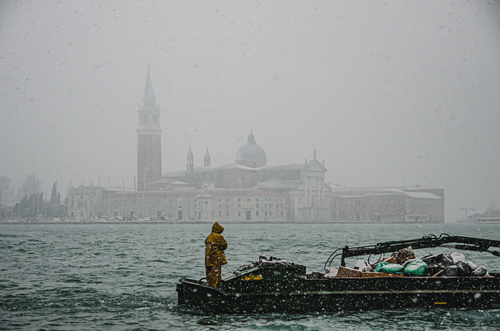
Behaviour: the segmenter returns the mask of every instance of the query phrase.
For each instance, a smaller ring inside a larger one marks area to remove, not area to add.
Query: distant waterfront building
[[[500,224],[500,210],[497,208],[489,210],[485,212],[481,214],[482,213],[476,213],[472,215],[468,216],[469,220],[470,221],[480,223],[493,223]]]
[[[432,187],[412,186],[407,187],[383,187],[361,188],[334,188],[332,198],[332,220],[340,222],[417,222],[444,223],[444,190],[439,188]]]
[[[94,185],[88,186],[81,185],[75,188],[73,187],[69,188],[68,197],[66,202],[67,206],[67,215],[65,216],[87,219],[94,217],[100,216],[102,213],[102,204],[103,188],[92,186]]]
[[[271,222],[404,222],[409,221],[444,222],[444,193],[443,189],[418,187],[392,188],[351,188],[333,189],[325,182],[326,166],[317,159],[315,150],[312,160],[301,163],[282,165],[268,165],[267,155],[264,149],[258,145],[252,130],[248,136],[247,143],[236,151],[234,162],[217,167],[212,167],[212,160],[207,147],[202,167],[195,167],[195,158],[190,145],[186,157],[186,166],[184,170],[161,173],[161,144],[160,111],[157,105],[148,67],[145,94],[142,106],[138,111],[139,121],[137,132],[137,187],[132,191],[81,186],[70,190],[67,202],[68,216],[81,218],[102,217],[113,217],[129,219],[155,219],[179,221]]]

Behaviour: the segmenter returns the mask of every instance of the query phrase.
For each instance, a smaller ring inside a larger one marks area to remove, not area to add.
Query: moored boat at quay
[[[179,304],[208,311],[228,313],[245,312],[296,312],[408,308],[413,307],[430,308],[434,307],[465,308],[500,308],[500,274],[486,271],[470,262],[466,263],[461,254],[443,255],[428,255],[421,258],[409,256],[403,261],[401,252],[415,249],[446,247],[461,250],[487,252],[500,257],[500,252],[490,249],[494,247],[500,247],[500,241],[442,234],[438,237],[433,235],[411,240],[385,242],[376,244],[352,247],[346,246],[333,252],[325,263],[325,273],[313,272],[307,275],[305,266],[278,259],[261,256],[257,262],[241,267],[229,276],[222,279],[218,288],[208,286],[202,279],[198,280],[182,278],[177,286]],[[381,258],[374,264],[360,260],[356,269],[346,268],[346,258],[361,256],[376,256],[393,252],[391,257]],[[336,257],[340,257],[340,265],[338,269],[331,266]],[[389,267],[390,272],[383,271]]]

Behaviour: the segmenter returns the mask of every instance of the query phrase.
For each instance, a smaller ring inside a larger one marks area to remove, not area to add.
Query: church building
[[[279,199],[278,203],[267,203],[272,201],[272,197],[261,199],[259,205],[257,197],[254,205],[248,204],[239,213],[245,216],[245,220],[253,220],[252,216],[283,216],[286,221],[324,221],[330,217],[331,188],[325,182],[325,175],[327,171],[323,162],[318,161],[314,152],[313,160],[304,163],[272,166],[267,164],[267,156],[263,148],[257,144],[254,134],[250,132],[246,143],[237,150],[234,162],[218,167],[210,167],[208,149],[204,159],[204,167],[194,167],[193,160],[194,156],[190,148],[187,154],[187,163],[186,170],[169,172],[163,175],[165,183],[182,182],[202,190],[205,198],[219,194],[237,195],[241,192],[250,192],[279,195],[274,199]],[[224,216],[224,210],[215,208],[215,217]],[[287,208],[281,207],[283,203]],[[265,210],[272,207],[276,209]],[[224,198],[219,198],[223,203]]]
[[[194,156],[190,145],[186,157],[186,166],[184,170],[162,172],[160,110],[157,104],[148,67],[144,98],[138,111],[137,144],[137,181],[134,190],[124,190],[80,187],[70,190],[68,213],[75,217],[115,217],[119,219],[152,219],[176,221],[273,222],[392,222],[411,221],[444,222],[444,191],[436,188],[337,188],[333,189],[325,181],[326,168],[324,161],[318,161],[315,150],[311,160],[299,163],[269,166],[265,150],[259,146],[252,130],[248,135],[246,144],[236,150],[234,162],[215,167],[207,147],[202,166],[195,167]]]

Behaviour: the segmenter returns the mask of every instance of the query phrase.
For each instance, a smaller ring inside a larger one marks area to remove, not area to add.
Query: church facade
[[[235,220],[266,220],[278,218],[282,221],[304,222],[311,221],[324,221],[329,219],[330,214],[331,188],[325,182],[326,169],[324,164],[316,159],[316,151],[312,160],[305,163],[273,166],[267,165],[267,157],[264,149],[257,144],[254,134],[250,132],[246,144],[237,150],[234,162],[218,167],[211,167],[207,160],[211,160],[208,150],[204,158],[204,167],[193,167],[193,155],[190,148],[188,152],[186,170],[169,172],[163,175],[163,180],[167,182],[180,182],[185,183],[202,191],[201,197],[208,201],[215,199],[214,207],[206,206],[208,211],[200,213],[206,217],[214,215],[214,219],[220,218],[224,219],[224,210],[219,209],[229,197],[216,197],[221,195],[238,196],[245,192],[253,192],[264,196],[260,198],[256,197],[243,197],[241,202],[253,202],[245,204],[244,209],[233,215]]]
[[[444,193],[440,189],[424,191],[420,190],[387,188],[383,189],[333,189],[325,182],[326,168],[324,162],[317,159],[315,150],[311,160],[301,163],[281,165],[267,165],[267,153],[257,142],[252,130],[248,135],[247,142],[236,151],[234,162],[214,167],[208,148],[203,158],[203,166],[195,167],[193,154],[190,146],[186,158],[186,169],[178,171],[172,171],[162,174],[160,110],[157,104],[148,67],[144,98],[138,113],[137,144],[137,182],[133,190],[81,187],[71,189],[67,200],[68,216],[80,218],[102,217],[124,219],[153,219],[177,221],[272,222],[395,222],[412,220],[432,222],[444,222]]]

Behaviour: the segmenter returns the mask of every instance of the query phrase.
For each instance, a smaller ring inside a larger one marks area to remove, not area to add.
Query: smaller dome
[[[255,138],[252,132],[248,136],[247,144],[239,148],[236,154],[236,158],[235,163],[245,165],[251,167],[259,167],[267,163],[267,157],[265,152],[262,147],[256,144]]]

